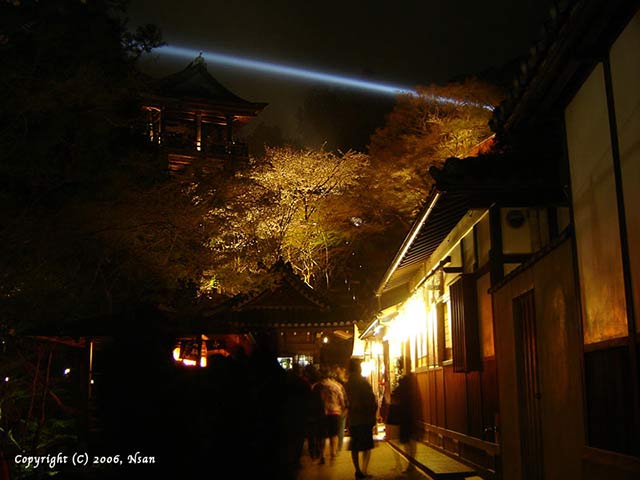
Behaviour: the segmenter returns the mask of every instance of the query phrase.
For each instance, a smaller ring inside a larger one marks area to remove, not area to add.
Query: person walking
[[[321,454],[320,459],[321,464],[325,463],[325,453],[327,445],[330,459],[333,460],[337,456],[340,419],[346,407],[346,400],[343,388],[339,383],[330,376],[328,370],[324,369],[321,374],[322,378],[319,383],[319,391],[322,404],[322,428],[323,436],[320,447]]]
[[[346,401],[347,396],[344,387],[346,383],[347,379],[347,373],[345,367],[340,366],[336,366],[332,376],[339,384],[343,393],[343,397]],[[346,406],[339,418],[338,431],[338,451],[341,451],[343,447],[345,430],[346,426]]]
[[[373,429],[376,423],[377,409],[377,402],[370,383],[362,377],[361,360],[352,357],[349,364],[349,378],[345,386],[345,390],[347,394],[347,422],[351,438],[349,445],[352,460],[355,471],[355,478],[360,479],[370,477],[367,473],[371,452],[374,445],[373,440]],[[363,460],[360,463],[360,454]]]
[[[392,394],[392,405],[397,404],[398,410],[397,420],[399,428],[399,440],[404,446],[409,458],[415,458],[416,454],[417,428],[416,430],[417,418],[417,414],[415,402],[416,394],[416,381],[413,372],[406,372],[400,379],[397,387]],[[410,461],[404,471],[408,472],[416,469]]]
[[[319,373],[314,366],[309,365],[305,368],[304,373],[310,385],[310,391],[309,400],[307,406],[307,441],[309,454],[312,460],[319,460],[321,455],[320,446],[320,442],[323,437],[322,428],[322,418],[324,414],[322,405],[321,392],[319,380]]]

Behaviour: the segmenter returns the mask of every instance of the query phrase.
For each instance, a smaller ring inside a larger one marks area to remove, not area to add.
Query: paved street
[[[401,472],[407,465],[406,459],[402,458],[384,441],[376,441],[376,446],[372,451],[370,464],[368,473],[372,475],[372,480],[378,479],[387,480],[426,480],[431,479],[427,475],[416,470],[405,474]],[[302,468],[299,473],[298,480],[354,480],[354,470],[351,460],[350,452],[347,447],[349,439],[345,439],[345,444],[334,461],[321,465],[316,461],[312,461],[306,450],[302,459]]]

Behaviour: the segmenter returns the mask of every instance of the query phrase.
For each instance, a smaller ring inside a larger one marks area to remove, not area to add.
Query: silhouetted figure
[[[287,374],[278,362],[275,356],[270,350],[260,348],[254,352],[250,360],[250,379],[251,389],[249,410],[245,413],[252,423],[252,431],[247,437],[246,454],[243,463],[243,471],[239,472],[243,475],[249,470],[254,474],[262,478],[293,478],[293,468],[290,462],[291,455],[288,446],[288,408],[287,398],[289,391],[287,385]]]
[[[346,425],[346,418],[347,412],[345,407],[342,414],[339,418],[338,431],[338,444],[337,449],[338,451],[342,450],[344,441],[344,437]],[[342,389],[344,397],[346,401],[346,392],[344,388],[347,380],[347,373],[345,368],[336,366],[334,369],[332,376],[340,385]]]
[[[295,364],[291,371],[287,371],[287,386],[286,407],[289,413],[285,423],[288,427],[287,434],[287,442],[290,456],[289,463],[294,470],[300,467],[300,461],[307,432],[307,426],[309,407],[311,396],[311,386],[308,381],[303,375],[299,365]]]
[[[320,421],[321,429],[320,444],[320,464],[325,463],[325,455],[328,446],[329,457],[333,460],[336,456],[338,447],[338,432],[340,424],[340,419],[346,408],[346,401],[344,389],[338,382],[330,377],[328,370],[325,369],[322,374],[322,379],[315,386],[318,390],[321,402]]]
[[[319,378],[319,374],[313,365],[308,365],[304,371],[305,376],[311,384],[310,394],[307,413],[307,440],[310,457],[314,460],[318,460],[320,456],[321,420],[322,416],[322,403],[320,393],[320,389],[317,385]]]
[[[412,372],[408,372],[400,378],[398,385],[392,393],[392,404],[396,407],[394,410],[399,432],[399,439],[401,443],[407,446],[407,452],[410,458],[415,458],[417,437],[416,439],[417,430],[416,428],[417,414],[415,400],[416,391],[415,384],[415,377]],[[415,468],[410,462],[404,471],[410,471]]]
[[[347,422],[351,436],[349,445],[356,479],[366,478],[371,451],[374,445],[373,440],[373,429],[376,423],[377,402],[371,386],[362,376],[361,363],[359,359],[351,359],[349,366],[349,378],[345,386],[348,403],[348,411]],[[362,462],[360,462],[360,452],[362,452]]]

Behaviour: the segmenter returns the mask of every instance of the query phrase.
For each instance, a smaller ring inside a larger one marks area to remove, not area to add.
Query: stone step
[[[421,442],[417,442],[415,456],[410,461],[425,472],[435,480],[478,480],[477,471],[465,464],[456,460],[445,454]],[[408,445],[403,444],[394,439],[389,441],[390,446],[409,458],[408,451]]]

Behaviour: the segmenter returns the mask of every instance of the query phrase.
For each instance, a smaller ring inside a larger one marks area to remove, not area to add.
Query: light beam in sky
[[[391,95],[420,95],[415,89],[383,83],[375,82],[334,74],[274,63],[245,58],[237,56],[176,46],[164,46],[154,50],[162,54],[192,59],[196,57],[198,53],[208,62],[284,76],[292,77],[305,80]],[[462,105],[466,103],[474,106],[478,106],[493,111],[493,106],[461,101],[457,99],[443,96],[434,96],[433,100],[438,102]]]

